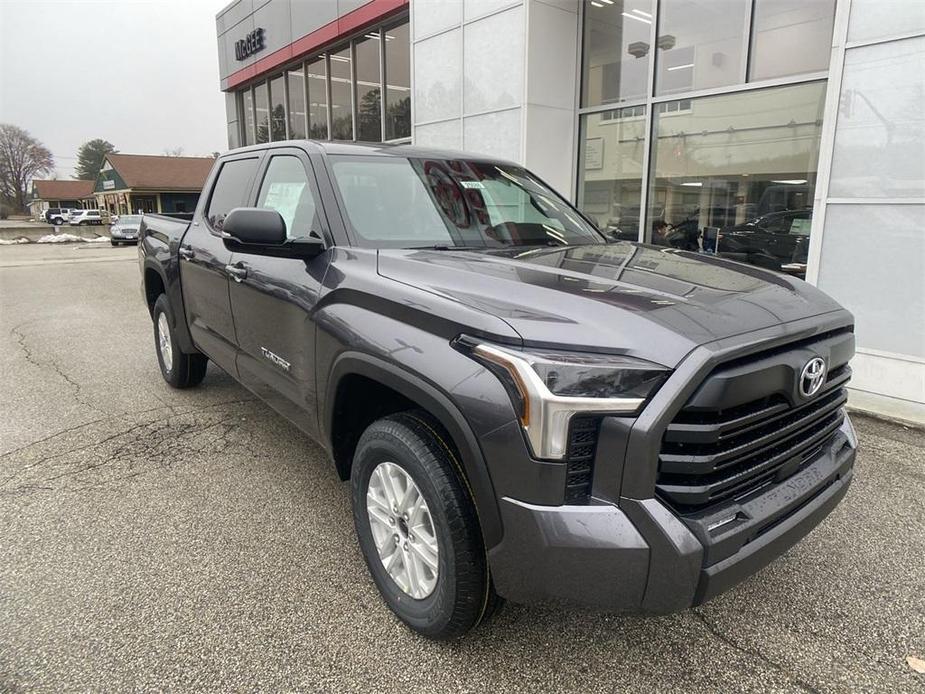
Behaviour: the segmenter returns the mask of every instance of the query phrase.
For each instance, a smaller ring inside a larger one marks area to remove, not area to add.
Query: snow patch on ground
[[[62,233],[60,234],[51,234],[45,235],[39,238],[35,243],[58,243],[81,242],[89,242],[91,243],[109,241],[109,237],[101,236],[90,239],[86,239],[69,233]]]
[[[56,243],[79,242],[83,241],[82,237],[67,233],[60,234],[51,234],[45,235],[37,239],[36,243]]]
[[[10,240],[0,239],[0,245],[10,245],[28,243],[30,242],[28,238],[24,237],[20,237]]]

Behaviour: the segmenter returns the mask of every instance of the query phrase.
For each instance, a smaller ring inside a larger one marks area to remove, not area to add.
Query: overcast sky
[[[227,149],[224,102],[219,86],[215,15],[229,0],[0,0],[0,122],[22,126],[54,153],[59,178],[71,178],[79,145],[93,138],[105,138],[123,153],[163,154],[165,149],[182,147],[185,155],[206,155]]]

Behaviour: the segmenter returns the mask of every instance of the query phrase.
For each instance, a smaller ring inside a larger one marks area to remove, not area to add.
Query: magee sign
[[[243,60],[265,48],[264,33],[264,28],[256,28],[245,36],[245,38],[238,40],[235,44],[235,56],[238,61]]]

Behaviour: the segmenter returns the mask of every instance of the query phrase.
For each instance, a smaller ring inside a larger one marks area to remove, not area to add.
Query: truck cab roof
[[[442,148],[434,148],[404,144],[373,142],[348,142],[299,139],[265,143],[234,149],[222,156],[249,151],[260,151],[288,147],[296,147],[311,152],[334,155],[373,156],[413,158],[452,159],[463,159],[471,161],[489,161],[517,166],[516,162],[493,156]]]

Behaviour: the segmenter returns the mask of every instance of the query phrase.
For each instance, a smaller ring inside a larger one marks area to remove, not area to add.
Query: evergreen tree
[[[75,172],[75,178],[83,180],[96,180],[103,163],[106,155],[117,151],[111,143],[105,140],[97,138],[84,143],[80,147],[78,151],[78,161]]]

